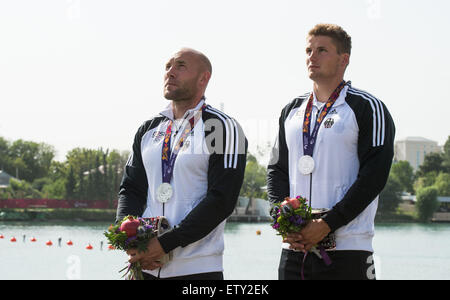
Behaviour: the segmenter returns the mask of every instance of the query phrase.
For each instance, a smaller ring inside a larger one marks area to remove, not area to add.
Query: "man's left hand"
[[[135,249],[128,250],[127,253],[129,256],[129,262],[132,263],[139,261],[143,270],[153,270],[163,266],[159,261],[162,257],[166,254],[163,249],[157,238],[152,238],[148,244],[147,251],[143,252],[139,252]]]
[[[304,251],[308,251],[314,246],[324,239],[331,230],[327,223],[321,219],[313,219],[303,230],[299,231],[302,238],[300,242],[304,245]]]

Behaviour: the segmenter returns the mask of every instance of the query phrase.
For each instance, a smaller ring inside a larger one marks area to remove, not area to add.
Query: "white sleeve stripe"
[[[232,121],[229,117],[214,109],[215,108],[210,108],[209,112],[214,113],[220,117],[220,115],[222,120],[225,124],[226,128],[226,139],[227,139],[224,156],[225,166],[225,168],[231,168],[233,165],[233,156],[232,156],[234,149],[234,133]],[[226,157],[228,154],[228,162],[226,161]],[[226,117],[226,120],[222,119]]]
[[[237,126],[234,119],[228,116],[215,108],[209,107],[209,112],[213,112],[226,118],[226,122],[230,125],[230,130],[231,132],[229,142],[229,147],[225,148],[228,150],[224,153],[229,155],[228,167],[231,168],[237,168],[238,154],[239,132],[237,129]],[[227,129],[228,131],[228,126]]]
[[[126,166],[132,166],[133,154],[133,153],[132,151],[127,161]]]
[[[376,118],[375,114],[376,110],[375,110],[373,102],[369,99],[361,95],[355,93],[354,95],[358,95],[361,96],[367,100],[368,100],[372,108],[373,114],[373,139],[372,146],[375,147],[376,145]],[[352,94],[353,94],[351,90],[347,91]]]
[[[225,152],[226,152],[229,146],[229,144],[228,139],[229,141],[228,127],[224,118],[220,115],[208,109],[204,109],[207,111],[216,115],[222,120],[225,125],[226,136],[225,147]],[[224,154],[224,168],[227,168],[227,164],[226,157]]]
[[[377,121],[378,125],[377,130],[377,145],[380,145],[381,126],[381,118],[379,117],[380,115],[380,110],[379,103],[375,101],[375,103],[374,101],[377,111],[377,118],[378,116]]]
[[[376,131],[374,126],[374,134],[377,132],[376,137],[374,136],[374,141],[373,146],[379,146],[384,145],[385,126],[384,111],[381,102],[377,99],[371,95],[365,92],[358,90],[356,90],[352,88],[351,91],[353,94],[358,95],[369,101],[374,112],[374,118],[376,115],[377,121],[377,125],[378,130]],[[376,124],[374,119],[374,125]]]
[[[385,121],[384,110],[382,104],[383,103],[380,103],[381,117],[382,121],[382,125],[381,140],[381,145],[384,145],[385,133]]]
[[[237,167],[238,156],[239,150],[238,151],[239,141],[239,132],[238,127],[234,119],[231,119],[234,125],[234,129],[236,133],[235,141],[234,158],[234,163],[233,168],[236,169]]]
[[[225,125],[226,137],[225,145],[224,162],[224,168],[231,168],[237,164],[234,160],[233,162],[234,146],[235,134],[233,126],[233,120],[219,111],[218,111],[211,107],[209,107],[204,110],[215,115],[219,117]],[[227,155],[229,155],[228,162],[227,161]],[[237,155],[235,155],[235,159],[237,160]],[[236,133],[236,138],[237,136],[237,131]],[[230,129],[229,127],[228,125],[230,125]]]
[[[351,88],[347,91],[352,94],[363,97],[364,99],[368,100],[372,108],[374,121],[373,119],[373,147],[380,146],[384,145],[385,133],[385,119],[383,107],[381,102],[377,99],[371,95],[365,92],[358,90],[353,89],[355,88]]]
[[[228,153],[230,153],[229,159],[228,162],[228,167],[231,167],[233,162],[232,159],[232,155],[231,155],[234,150],[234,144],[235,133],[233,129],[233,125],[231,120],[227,120],[230,126],[230,148]]]

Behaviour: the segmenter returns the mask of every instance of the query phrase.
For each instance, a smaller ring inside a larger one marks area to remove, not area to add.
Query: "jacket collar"
[[[347,94],[348,89],[351,87],[351,81],[348,81],[345,86],[340,93],[339,97],[338,98],[334,104],[333,107],[335,107],[345,103],[345,101]],[[316,96],[312,91],[313,95],[313,104],[314,106],[319,107],[317,104],[317,100]]]
[[[197,106],[191,109],[187,110],[182,119],[187,119],[189,118],[205,104],[206,98],[203,96],[199,103],[198,102]],[[172,106],[172,102],[170,102],[159,114],[165,117],[166,117],[171,120],[174,120],[174,118]]]

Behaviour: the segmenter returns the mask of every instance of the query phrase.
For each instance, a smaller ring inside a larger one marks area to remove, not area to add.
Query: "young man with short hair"
[[[350,60],[351,48],[351,38],[340,26],[329,24],[318,24],[308,33],[306,49],[306,63],[309,77],[313,82],[312,92],[296,98],[283,109],[279,121],[279,133],[268,168],[268,194],[271,202],[281,202],[286,197],[306,196],[313,208],[328,210],[326,215],[309,223],[301,232],[289,234],[284,240],[279,269],[279,279],[300,279],[302,273],[305,279],[375,279],[372,242],[374,234],[374,220],[378,203],[378,196],[386,184],[392,162],[395,127],[392,119],[385,105],[371,94],[352,87],[350,81],[344,81],[344,74]],[[336,249],[326,252],[332,263],[327,265],[321,256],[307,251],[324,239],[330,233],[334,234],[336,241]]]

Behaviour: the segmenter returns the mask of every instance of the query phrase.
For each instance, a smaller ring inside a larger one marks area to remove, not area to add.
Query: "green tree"
[[[382,214],[391,214],[395,212],[401,201],[401,197],[400,197],[402,190],[402,185],[396,176],[389,176],[388,180],[385,187],[381,193],[380,193],[377,213]]]
[[[434,171],[438,173],[442,171],[445,171],[443,165],[442,165],[444,160],[443,155],[440,153],[430,153],[425,156],[423,164],[420,166],[418,171],[417,172],[418,177],[424,176],[426,174]]]
[[[78,200],[94,200],[93,195],[95,192],[95,184],[93,181],[93,177],[92,173],[95,168],[97,155],[97,151],[95,150],[84,148],[75,148],[68,152],[66,156],[66,162],[70,170],[71,167],[75,175],[77,174],[76,180],[75,197]]]
[[[444,170],[446,173],[450,173],[450,136],[449,136],[443,148],[444,151],[443,156],[443,166]]]
[[[84,148],[75,148],[68,152],[66,156],[66,162],[68,167],[72,167],[75,174],[81,174],[79,173],[89,172],[93,168],[96,163],[97,151],[95,150]]]
[[[86,197],[87,193],[87,186],[83,171],[79,171],[77,178],[77,182],[75,192],[75,196],[76,200],[84,200],[88,197]]]
[[[2,137],[0,137],[0,170],[4,170],[9,173],[12,169],[13,170],[11,158],[9,156],[9,142]]]
[[[413,185],[414,181],[414,171],[412,167],[409,163],[408,161],[400,161],[398,162],[393,164],[390,172],[390,176],[395,177],[400,184],[403,192],[404,191],[411,193],[414,193]]]
[[[42,177],[44,178],[39,178],[33,181],[32,186],[35,189],[41,192],[42,192],[44,186],[52,183],[52,179],[48,177]]]
[[[26,199],[31,199],[36,198],[34,199],[42,198],[42,194],[38,191],[32,188],[31,184],[27,182],[24,180],[17,180],[13,178],[10,179],[10,184],[8,188],[7,187],[5,191],[9,196],[11,198],[21,199],[28,198]]]
[[[70,165],[65,186],[65,198],[68,200],[74,200],[76,195],[76,179],[74,171],[72,167]]]
[[[430,187],[434,185],[436,180],[438,176],[438,172],[436,171],[430,171],[421,176],[417,178],[414,184],[414,187],[415,191],[419,191],[418,190],[426,187]]]
[[[426,187],[418,190],[417,194],[416,209],[420,222],[429,222],[432,217],[434,213],[437,209],[439,207],[439,203],[437,199],[438,192],[436,188],[432,187]]]
[[[51,163],[55,155],[55,151],[53,147],[44,143],[38,143],[19,139],[19,140],[14,141],[8,149],[8,154],[9,158],[13,163],[10,170],[5,171],[15,174],[17,168],[19,174],[19,178],[31,182],[38,178],[47,177]]]
[[[108,166],[109,166],[107,171],[109,174],[108,176],[110,184],[109,188],[110,194],[109,198],[110,200],[110,207],[113,207],[113,201],[117,199],[117,196],[122,178],[123,177],[124,167],[130,155],[129,151],[120,152],[116,150],[112,150],[106,158]]]
[[[24,177],[27,177],[27,173],[29,173],[28,167],[27,165],[21,157],[16,157],[18,158],[13,159],[12,167],[13,166],[14,173],[11,173],[18,179],[23,178],[25,181]]]
[[[440,173],[437,177],[433,186],[437,189],[438,195],[439,196],[447,197],[450,196],[450,174],[446,173]]]
[[[52,161],[50,167],[49,173],[47,177],[52,179],[54,181],[58,180],[60,178],[65,178],[69,175],[68,174],[69,167],[66,162],[64,162]]]
[[[258,164],[256,157],[249,153],[247,157],[247,162],[245,171],[243,184],[240,192],[242,196],[250,198],[248,204],[246,208],[246,214],[248,214],[250,208],[253,202],[253,198],[265,197],[265,193],[261,188],[266,185],[266,176],[267,172],[266,168]]]
[[[57,180],[45,185],[42,190],[42,193],[45,198],[52,199],[64,199],[66,194],[66,180],[63,178],[61,178]]]
[[[84,148],[75,148],[69,151],[64,162],[54,161],[55,151],[53,147],[44,143],[40,143],[18,140],[11,143],[0,136],[0,168],[14,176],[18,173],[19,178],[32,183],[31,190],[25,186],[25,182],[15,183],[12,188],[2,191],[0,197],[17,197],[22,198],[26,195],[36,195],[41,192],[42,196],[61,199],[94,200],[110,200],[111,207],[115,198],[116,199],[125,164],[129,156],[129,151],[120,152],[116,150],[109,151],[101,148],[96,150]]]

